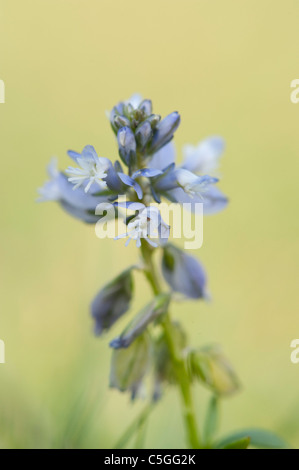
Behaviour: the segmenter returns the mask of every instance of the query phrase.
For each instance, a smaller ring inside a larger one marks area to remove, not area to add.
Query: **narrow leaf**
[[[222,448],[231,442],[236,441],[249,436],[250,438],[250,445],[254,447],[269,449],[284,449],[288,447],[285,441],[275,434],[269,431],[260,429],[252,428],[248,428],[234,433],[228,436],[223,439],[217,444],[217,448]]]
[[[230,443],[223,447],[221,448],[224,449],[248,449],[248,448],[250,444],[250,439],[249,437],[245,437],[235,441],[234,441]]]

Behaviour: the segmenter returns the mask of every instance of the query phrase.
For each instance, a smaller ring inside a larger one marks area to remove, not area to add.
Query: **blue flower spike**
[[[179,300],[205,301],[209,298],[206,272],[197,257],[169,242],[171,231],[162,204],[169,201],[197,214],[216,214],[227,207],[228,200],[218,187],[220,180],[218,169],[225,147],[223,139],[218,136],[208,137],[196,144],[184,145],[182,151],[182,163],[178,163],[174,139],[181,120],[179,112],[171,112],[164,118],[154,112],[152,101],[135,94],[130,99],[118,102],[107,115],[117,143],[111,159],[97,153],[92,145],[85,146],[81,153],[73,150],[67,152],[73,163],[63,172],[58,170],[56,161],[52,161],[48,168],[49,180],[39,190],[39,201],[55,201],[70,215],[86,223],[107,226],[113,219],[100,215],[99,204],[108,213],[111,207],[121,223],[122,231],[112,232],[109,236],[115,240],[126,239],[125,246],[131,244],[129,250],[139,249],[140,261],[126,269],[100,289],[91,304],[91,315],[95,334],[103,337],[107,335],[112,354],[110,372],[110,387],[130,394],[132,399],[149,397],[150,403],[146,410],[152,410],[152,403],[162,398],[170,386],[178,388],[182,399],[183,413],[188,448],[194,449],[211,448],[244,449],[248,447],[266,443],[275,448],[282,446],[282,441],[271,433],[259,430],[242,431],[216,440],[219,400],[232,395],[239,390],[239,381],[233,368],[220,349],[215,346],[190,345],[182,323],[188,316],[186,311],[177,312],[180,320],[173,320],[170,310],[172,302]],[[193,404],[193,387],[195,383],[208,389],[211,394],[203,436],[200,432]],[[134,294],[140,294],[139,284],[133,289],[133,270],[143,274],[151,290],[142,290],[146,299],[136,316],[130,317],[126,328],[117,330],[128,315],[134,300]],[[128,429],[141,429],[141,421],[147,419],[147,414],[143,414],[139,424]],[[116,250],[123,250],[119,242]]]

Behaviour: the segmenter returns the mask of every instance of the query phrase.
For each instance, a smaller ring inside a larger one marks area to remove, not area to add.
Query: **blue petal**
[[[163,173],[161,170],[152,168],[145,168],[143,169],[137,170],[132,176],[133,179],[137,178],[139,176],[147,177],[149,178],[157,176],[163,174]]]
[[[115,349],[126,348],[130,346],[138,336],[140,336],[146,329],[149,324],[155,321],[159,318],[166,313],[169,303],[170,297],[169,295],[161,294],[154,299],[151,303],[141,310],[125,329],[121,336],[112,340],[109,345]]]
[[[114,167],[117,173],[118,172],[119,172],[123,173],[123,170],[120,162],[119,161],[115,161],[114,166]]]
[[[89,160],[93,160],[96,164],[98,161],[98,156],[93,146],[89,145],[88,145],[84,147],[81,154],[77,152],[70,150],[67,152],[70,157],[77,163],[77,159],[79,158],[83,158]]]
[[[182,168],[186,169],[193,172],[201,172],[210,171],[205,169],[206,162],[204,161],[208,158],[212,160],[218,159],[223,152],[225,147],[225,144],[223,138],[218,136],[212,136],[200,142],[198,146],[194,148],[194,153],[190,154],[185,160],[182,165]]]
[[[69,182],[67,176],[60,172],[55,182],[58,185],[60,194],[61,195],[60,199],[73,206],[79,209],[90,210],[94,210],[99,203],[107,201],[107,195],[99,196],[93,196],[92,193],[86,193],[82,187],[78,188],[74,191],[73,188],[73,184]]]
[[[202,198],[196,196],[192,198],[185,193],[182,188],[177,188],[169,191],[166,195],[171,201],[175,201],[181,204],[188,203],[186,207],[187,210],[192,210],[190,211],[196,213],[198,212],[196,204],[199,203],[203,204],[203,211],[204,215],[208,215],[217,213],[225,209],[228,204],[228,200],[226,196],[215,186],[211,186],[207,191],[203,193]]]
[[[169,142],[168,144],[163,147],[153,155],[153,156],[149,162],[148,167],[158,169],[162,170],[168,166],[172,163],[175,162],[176,156],[176,151],[175,146],[173,142]]]
[[[154,185],[157,192],[161,192],[169,191],[173,189],[178,187],[177,180],[177,176],[174,165],[172,168],[171,166],[165,171],[165,175],[162,176],[164,177],[159,178],[157,182],[156,181]]]
[[[68,213],[72,216],[83,221],[83,222],[93,224],[91,223],[95,223],[101,218],[83,209],[74,206],[63,200],[62,200],[60,201],[59,202],[60,206]]]
[[[113,324],[128,310],[132,299],[133,288],[132,269],[130,268],[119,275],[118,277],[102,288],[93,301],[91,305],[91,314],[95,321],[95,333],[99,335],[103,333],[103,331],[110,329]]]
[[[140,105],[143,99],[140,93],[134,93],[131,97],[124,102],[126,104],[131,104],[135,110],[139,105]]]
[[[118,207],[125,208],[126,208],[133,211],[139,211],[145,208],[145,206],[143,203],[127,201],[125,202],[115,202],[114,205]]]
[[[208,175],[202,175],[204,176],[199,176],[197,181],[201,184],[205,183],[209,185],[211,184],[215,184],[215,183],[219,182],[219,179],[215,177],[212,177]]]
[[[130,346],[129,345],[125,345],[123,339],[119,337],[114,339],[109,343],[109,346],[114,349],[118,349],[126,347]]]
[[[131,165],[134,160],[136,156],[136,142],[134,134],[129,127],[123,127],[118,130],[117,137],[119,150],[119,154],[122,160],[127,166],[131,166]]]
[[[86,193],[82,187],[74,191],[72,183],[69,182],[66,175],[58,171],[51,175],[51,179],[44,184],[43,188],[39,191],[41,195],[40,201],[56,201],[70,214],[77,218],[89,223],[95,222],[100,219],[95,214],[96,205],[108,201],[107,195],[99,195],[95,196],[91,193]]]
[[[107,171],[107,176],[103,179],[106,183],[109,189],[114,192],[120,195],[123,191],[123,185],[118,175],[119,172],[121,172],[121,166],[119,162],[115,162],[114,167],[110,161],[109,167]]]
[[[86,158],[87,159],[91,159],[95,161],[96,162],[98,161],[98,157],[97,153],[92,145],[88,145],[84,147],[82,151],[82,157]]]
[[[67,151],[68,156],[71,158],[77,163],[77,159],[80,158],[81,158],[81,154],[72,150],[68,150],[70,151]]]
[[[150,123],[151,122],[145,121],[139,125],[135,131],[135,137],[138,144],[139,144],[140,148],[144,149],[151,139],[153,135],[153,131]]]
[[[167,116],[161,121],[160,121],[155,130],[153,138],[150,147],[149,151],[154,154],[157,151],[169,142],[173,137],[173,135],[180,123],[180,116],[177,112],[173,112]]]
[[[118,173],[118,175],[122,182],[128,186],[133,187],[139,199],[142,199],[143,195],[142,189],[141,188],[139,184],[131,177],[123,173]]]
[[[148,99],[144,99],[146,100],[141,101],[139,105],[138,106],[139,109],[143,111],[146,115],[150,115],[152,112],[152,101]]]
[[[153,186],[151,186],[151,191],[153,198],[155,201],[156,202],[159,204],[161,203],[161,199],[159,195],[155,190]]]
[[[205,272],[197,259],[187,254],[183,251],[172,245],[167,245],[164,250],[162,265],[162,269],[164,277],[167,282],[174,291],[181,293],[192,299],[205,298],[206,278]]]

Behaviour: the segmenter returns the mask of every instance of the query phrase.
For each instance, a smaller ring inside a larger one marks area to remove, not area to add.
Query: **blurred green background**
[[[221,166],[221,188],[230,196],[230,207],[222,213],[205,219],[203,248],[197,253],[208,272],[213,302],[178,304],[173,309],[173,315],[185,323],[194,346],[219,341],[236,368],[243,384],[242,393],[222,403],[222,433],[246,426],[258,426],[278,432],[295,447],[299,448],[299,366],[290,362],[290,341],[299,337],[298,297],[299,231],[298,205],[299,142],[298,137],[299,106],[290,102],[290,81],[298,76],[298,1],[244,0],[152,0],[148,2],[95,0],[0,0],[0,77],[6,83],[6,103],[0,105],[1,133],[1,264],[0,337],[6,344],[6,364],[0,364],[0,448],[60,447],[69,448],[110,448],[144,404],[130,404],[128,396],[108,389],[110,351],[107,343],[122,329],[126,319],[102,339],[94,338],[88,309],[90,301],[103,283],[117,274],[139,256],[133,244],[125,250],[122,242],[97,240],[92,226],[86,226],[67,215],[55,204],[35,204],[36,190],[45,180],[45,167],[52,155],[59,156],[61,169],[69,165],[66,149],[81,150],[85,144],[93,144],[101,156],[117,158],[116,144],[105,114],[116,102],[137,92],[153,100],[155,112],[165,115],[176,109],[181,113],[182,123],[176,135],[177,149],[187,142],[194,143],[209,135],[221,134],[227,142],[227,150]],[[182,448],[186,443],[176,390],[170,390],[150,418],[145,446],[153,448]],[[142,278],[137,276],[138,285],[134,312],[151,294]],[[201,423],[207,394],[198,387],[195,391],[198,419]]]

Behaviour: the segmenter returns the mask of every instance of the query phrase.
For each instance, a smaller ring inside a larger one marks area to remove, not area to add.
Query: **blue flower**
[[[122,127],[118,130],[117,137],[119,150],[119,154],[122,160],[127,166],[131,167],[135,163],[137,146],[134,134],[130,127]]]
[[[99,157],[98,156],[93,146],[89,145],[83,148],[82,154],[69,150],[68,155],[78,164],[80,168],[68,167],[66,172],[69,176],[68,180],[75,185],[74,186],[73,190],[85,185],[85,192],[88,192],[93,183],[97,183],[97,184],[101,190],[106,189],[107,185],[103,180],[107,175],[107,171],[111,163],[107,158]]]
[[[117,136],[120,157],[127,166],[132,167],[136,162],[136,153],[138,152],[141,157],[146,158],[150,155],[152,155],[169,142],[173,137],[180,123],[180,116],[177,112],[173,112],[167,116],[162,120],[160,116],[152,113],[152,104],[151,100],[142,100],[138,94],[129,100],[119,103],[113,108],[109,116],[110,122],[113,129]]]
[[[124,173],[119,172],[118,175],[121,180],[126,186],[133,187],[137,195],[138,199],[142,199],[143,195],[143,192],[141,187],[135,179],[136,178],[131,177],[128,175]]]
[[[187,170],[183,169],[178,169],[176,172],[176,180],[179,187],[182,188],[185,193],[193,199],[196,195],[203,199],[202,194],[206,192],[209,189],[210,185],[217,183],[219,180],[215,178],[208,175],[198,176],[191,172]]]
[[[135,239],[139,247],[143,234],[150,245],[157,246],[148,234],[148,224],[144,217],[150,214],[149,219],[156,220],[156,229],[165,233],[160,239],[167,240],[170,228],[162,221],[159,211],[146,209],[152,200],[159,203],[165,198],[174,203],[186,204],[185,208],[194,212],[201,211],[203,205],[203,214],[211,214],[221,211],[227,206],[228,200],[216,186],[218,180],[215,176],[215,171],[224,148],[223,140],[219,137],[209,137],[195,146],[187,145],[183,147],[183,164],[176,166],[175,162],[176,154],[175,147],[171,141],[180,123],[180,115],[176,112],[171,113],[162,120],[159,115],[152,113],[152,102],[136,94],[128,100],[118,103],[110,113],[111,124],[117,136],[119,154],[123,162],[129,168],[126,173],[118,161],[113,164],[109,159],[98,156],[94,148],[88,144],[80,153],[69,150],[68,154],[79,167],[68,167],[65,174],[50,170],[51,180],[39,190],[43,200],[56,200],[70,214],[89,223],[96,222],[99,218],[94,215],[95,207],[102,202],[116,201],[119,195],[127,194],[133,203],[137,198],[144,204],[143,215],[139,214],[128,225],[128,232],[124,236]]]
[[[148,151],[152,154],[156,152],[165,145],[171,141],[173,137],[175,132],[179,126],[180,122],[180,116],[178,112],[173,112],[163,119],[157,126],[154,132],[153,137],[151,144]]]
[[[93,193],[86,194],[82,187],[79,188],[75,191],[73,191],[73,184],[69,182],[65,174],[58,171],[56,159],[53,159],[48,166],[48,174],[50,178],[38,191],[40,196],[38,200],[39,202],[52,201],[58,202],[64,210],[74,217],[82,220],[87,223],[94,223],[100,218],[95,215],[95,207],[99,204],[107,201],[107,196],[105,193],[102,195],[93,195]]]
[[[116,237],[115,240],[123,238],[128,238],[126,245],[127,246],[131,240],[135,240],[138,249],[141,245],[141,240],[143,239],[150,245],[154,247],[165,244],[169,238],[170,228],[162,219],[159,209],[154,206],[146,206],[142,203],[126,202],[128,203],[116,203],[116,207],[124,207],[127,209],[138,212],[138,214],[131,218],[127,226],[127,232]],[[158,241],[152,241],[153,238]]]
[[[197,174],[214,174],[214,171],[218,169],[219,163],[219,159],[222,155],[224,151],[225,146],[224,142],[222,138],[217,136],[206,138],[206,139],[200,142],[195,146],[189,144],[183,145],[183,155],[184,159],[183,162],[182,167]]]
[[[169,244],[163,248],[162,271],[165,279],[173,291],[179,292],[192,299],[205,298],[206,296],[206,275],[204,270],[196,258],[186,254],[185,252],[170,244]]]
[[[95,332],[98,336],[110,328],[129,308],[133,292],[133,288],[132,269],[130,268],[117,277],[103,288],[102,288],[93,301],[91,305],[91,310],[92,316],[95,321]]]
[[[174,293],[179,293],[191,299],[207,299],[205,271],[197,259],[169,243],[170,226],[161,218],[163,208],[160,204],[163,198],[178,204],[188,203],[185,207],[194,212],[204,210],[205,214],[218,212],[226,207],[228,200],[217,188],[218,178],[216,172],[224,144],[220,137],[210,137],[196,145],[184,145],[183,150],[183,162],[176,165],[176,150],[172,141],[181,119],[178,112],[173,112],[164,118],[153,113],[152,101],[135,94],[131,99],[118,103],[109,114],[110,123],[115,135],[120,161],[99,157],[93,146],[88,145],[79,153],[71,150],[67,153],[76,165],[67,167],[65,173],[59,172],[53,161],[49,166],[48,171],[50,178],[39,191],[41,201],[56,201],[71,215],[88,223],[107,222],[115,216],[119,218],[123,215],[126,228],[125,233],[116,236],[113,228],[114,240],[126,238],[126,247],[132,239],[141,250],[142,264],[137,269],[142,270],[149,281],[155,294],[154,299],[133,318],[123,332],[109,343],[113,349],[109,385],[123,391],[130,391],[133,399],[139,394],[146,375],[150,370],[154,385],[152,399],[157,400],[161,395],[164,385],[172,384],[182,379],[188,380],[196,377],[211,388],[214,393],[223,394],[235,389],[234,378],[222,357],[213,350],[204,351],[187,349],[185,335],[180,325],[172,322],[167,313],[170,300]],[[132,271],[136,267],[132,266],[102,288],[91,303],[91,314],[94,321],[95,334],[101,335],[110,329],[130,308],[133,295],[133,280]],[[170,289],[170,293],[162,294],[153,264],[153,249],[159,246],[162,252],[162,274]],[[185,374],[178,374],[174,366],[178,359],[185,370]],[[158,325],[158,330],[152,336],[151,327]],[[112,232],[106,230],[105,235],[111,236]]]
[[[140,185],[136,180],[140,177],[153,178],[163,173],[160,170],[156,169],[147,168],[143,168],[143,169],[138,170],[133,173],[132,177],[122,172],[118,172],[118,175],[121,180],[126,186],[133,187],[137,195],[138,199],[142,199],[143,195],[143,193],[142,189]]]
[[[195,196],[191,198],[182,188],[177,188],[169,191],[165,195],[169,200],[181,204],[186,204],[184,207],[188,210],[190,210],[195,213],[197,213],[199,208],[198,203],[203,204],[203,211],[204,215],[211,215],[219,212],[223,210],[227,207],[228,203],[228,199],[216,186],[211,186],[207,188],[203,195],[199,196]]]
[[[148,164],[149,167],[152,168],[163,170],[176,161],[176,150],[175,146],[173,142],[170,142],[164,146],[152,155],[152,156]]]
[[[141,102],[142,102],[142,98],[140,94],[137,93],[133,95],[127,100],[120,102],[115,106],[113,108],[110,113],[108,110],[106,113],[108,118],[109,118],[112,128],[115,132],[117,132],[118,126],[115,122],[115,118],[119,116],[126,119],[127,124],[123,124],[126,125],[129,123],[128,119],[124,114],[126,113],[128,106],[133,110],[136,110]]]
[[[187,204],[186,208],[196,213],[198,209],[198,203],[203,203],[203,214],[214,214],[224,209],[228,203],[228,198],[214,185],[219,181],[218,178],[205,174],[199,174],[198,170],[216,169],[216,163],[224,147],[222,139],[214,137],[209,139],[198,145],[193,153],[193,159],[192,161],[191,154],[187,152],[187,157],[183,164],[177,167],[175,164],[175,149],[172,142],[165,146],[154,155],[148,165],[148,167],[162,169],[163,174],[152,180],[152,192],[156,201],[160,202],[162,196],[173,202],[181,204]],[[192,150],[189,145],[189,152]]]
[[[137,142],[138,143],[141,150],[144,150],[147,144],[149,143],[153,136],[153,131],[151,123],[149,120],[145,120],[144,122],[140,123],[136,129],[135,133],[135,137]]]

